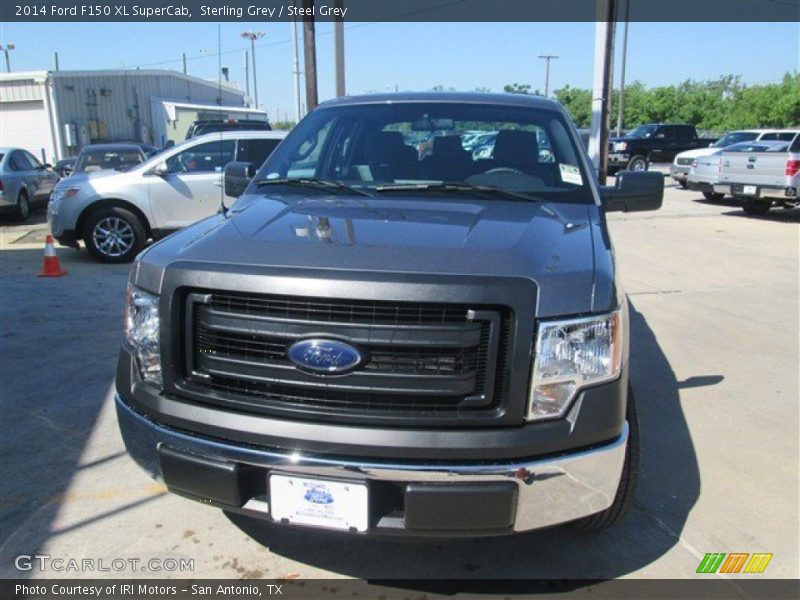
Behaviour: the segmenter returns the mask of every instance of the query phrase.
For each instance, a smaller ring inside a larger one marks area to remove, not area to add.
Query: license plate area
[[[741,185],[737,191],[745,195],[758,196],[758,187],[754,185]]]
[[[291,524],[311,526],[348,531],[364,532],[368,529],[369,517],[369,493],[367,484],[359,481],[316,478],[280,473],[273,473],[268,476],[270,517],[274,520],[287,522]]]

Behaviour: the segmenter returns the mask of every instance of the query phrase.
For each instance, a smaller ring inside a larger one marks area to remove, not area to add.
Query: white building
[[[38,71],[0,74],[0,146],[21,147],[51,163],[66,156],[75,155],[84,144],[113,141],[140,141],[162,147],[168,140],[179,141],[184,139],[188,128],[194,120],[212,118],[267,119],[267,113],[246,107],[244,93],[229,82],[218,83],[166,70],[104,70],[100,71]]]

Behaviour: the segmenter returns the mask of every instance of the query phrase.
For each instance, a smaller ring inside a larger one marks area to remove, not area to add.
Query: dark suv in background
[[[256,166],[239,162],[226,167],[226,193],[239,198],[230,208],[152,245],[136,259],[129,281],[125,341],[118,364],[116,404],[121,431],[131,457],[176,494],[276,523],[362,534],[449,535],[498,535],[576,521],[586,528],[603,528],[619,520],[632,500],[640,444],[636,407],[629,385],[629,327],[626,297],[619,286],[605,213],[614,210],[654,210],[662,204],[663,176],[652,173],[620,173],[614,187],[599,187],[580,138],[562,106],[547,99],[516,95],[434,93],[342,97],[323,104],[303,119],[247,184]],[[465,134],[497,130],[492,158],[478,160],[464,145]],[[432,139],[431,152],[422,157],[414,145],[424,133]]]
[[[684,151],[708,146],[715,142],[715,138],[700,138],[694,125],[678,124],[646,124],[635,128],[622,137],[613,137],[609,139],[608,173],[612,173],[624,169],[632,171],[647,171],[651,162],[672,162],[676,155]]]

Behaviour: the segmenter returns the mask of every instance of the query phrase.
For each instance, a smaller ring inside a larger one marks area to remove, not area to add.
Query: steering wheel
[[[500,173],[510,173],[520,175],[526,175],[522,171],[514,168],[508,167],[497,167],[486,171],[483,173],[484,175]]]

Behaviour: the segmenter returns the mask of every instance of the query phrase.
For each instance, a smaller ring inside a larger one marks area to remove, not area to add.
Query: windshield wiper
[[[352,187],[340,182],[315,178],[282,178],[278,179],[259,179],[254,181],[255,185],[259,186],[268,185],[291,185],[312,187],[328,189],[336,189],[353,194],[371,197],[368,192]]]
[[[440,182],[442,183],[409,184],[391,184],[381,185],[374,188],[377,192],[408,191],[440,191],[469,192],[509,199],[533,202],[539,201],[539,199],[520,192],[516,192],[492,186],[470,184],[462,182]]]

